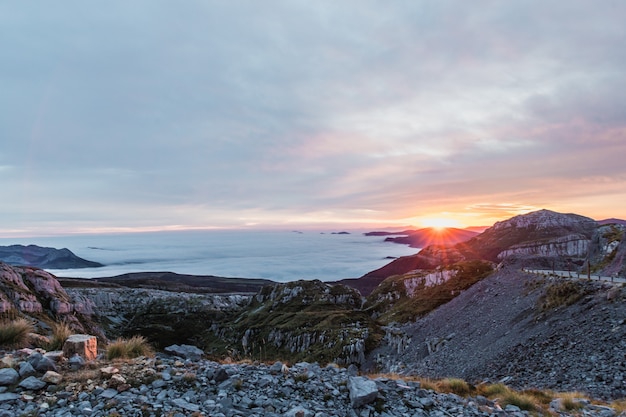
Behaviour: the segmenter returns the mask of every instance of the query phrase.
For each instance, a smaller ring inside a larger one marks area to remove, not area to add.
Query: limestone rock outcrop
[[[74,304],[71,298],[65,290],[59,283],[55,276],[43,270],[33,267],[23,267],[13,266],[0,262],[0,313],[9,316],[24,316],[29,317],[36,316],[39,320],[45,316],[50,322],[61,321],[65,322],[76,331],[90,331],[101,336],[101,332],[93,323],[87,310]]]

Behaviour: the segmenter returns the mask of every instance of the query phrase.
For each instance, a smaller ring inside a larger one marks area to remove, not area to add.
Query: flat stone
[[[44,357],[48,358],[53,361],[55,362],[59,362],[64,358],[64,354],[63,351],[49,351],[51,352],[46,352],[44,355]]]
[[[58,384],[63,380],[63,376],[60,374],[54,371],[48,371],[42,376],[42,381],[52,384]]]
[[[178,398],[171,401],[176,406],[188,411],[195,412],[199,411],[200,407],[198,405],[190,403],[182,398]]]
[[[57,367],[55,362],[49,358],[45,357],[45,356],[38,352],[34,352],[26,359],[32,366],[35,370],[41,372],[45,372],[50,370],[57,371]]]
[[[375,382],[365,377],[357,377],[353,376],[348,379],[349,396],[353,408],[357,408],[374,401],[378,394],[378,389]]]
[[[101,398],[110,399],[118,395],[118,391],[116,389],[112,389],[110,388],[105,390],[100,394],[100,396]]]
[[[21,398],[20,395],[13,393],[4,393],[0,394],[0,403],[2,403],[17,400]]]
[[[36,374],[36,370],[33,367],[29,362],[21,362],[20,365],[19,370],[19,374],[21,378],[25,378],[29,376],[32,376]]]
[[[27,390],[31,390],[36,391],[42,389],[46,386],[46,382],[43,381],[33,376],[30,376],[20,382],[19,386]]]
[[[181,344],[183,345],[175,345],[177,344],[166,347],[164,350],[165,352],[184,358],[192,360],[199,360],[204,353],[204,351],[195,346],[191,345]]]
[[[110,378],[114,375],[119,373],[119,369],[115,367],[111,366],[107,366],[100,369],[100,374],[101,374],[103,378]]]
[[[7,385],[12,385],[18,382],[20,377],[19,373],[14,369],[12,368],[2,368],[4,369],[0,369],[0,385],[4,386]]]

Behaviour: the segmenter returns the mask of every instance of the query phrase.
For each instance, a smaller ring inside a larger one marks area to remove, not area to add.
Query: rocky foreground
[[[281,416],[304,417],[347,416],[525,416],[530,414],[513,405],[500,406],[497,400],[492,401],[480,396],[465,398],[452,394],[445,394],[422,388],[419,382],[381,377],[374,379],[357,375],[356,367],[344,368],[302,362],[289,367],[279,362],[270,365],[258,363],[246,364],[223,364],[198,358],[195,348],[188,350],[170,350],[181,355],[160,354],[153,358],[141,358],[110,363],[98,362],[85,363],[75,357],[68,361],[59,361],[58,356],[25,349],[5,354],[1,362],[12,367],[0,369],[0,417],[19,416],[69,417],[74,416],[209,416],[222,417],[245,416]],[[581,400],[576,415],[607,416],[618,415],[614,409]],[[552,415],[570,415],[559,410],[560,404],[557,400],[550,404]]]

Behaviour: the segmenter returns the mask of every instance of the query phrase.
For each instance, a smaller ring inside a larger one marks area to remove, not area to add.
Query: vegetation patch
[[[529,411],[533,411],[537,409],[536,404],[535,398],[530,395],[512,391],[508,391],[503,397],[501,401],[502,405],[514,405],[518,407],[522,410]]]
[[[423,316],[438,307],[452,300],[463,291],[490,275],[493,271],[493,266],[491,262],[478,260],[460,262],[435,271],[418,271],[390,277],[383,281],[367,299],[365,306],[366,310],[384,324],[388,324],[393,322],[402,323],[411,321]],[[442,279],[433,284],[427,277],[435,277],[441,273]],[[410,294],[407,290],[407,286],[413,287]]]
[[[461,396],[465,396],[469,395],[472,391],[471,385],[464,380],[457,378],[448,378],[440,380],[436,383],[436,387],[437,391],[453,393]]]
[[[28,321],[24,319],[15,319],[17,320],[7,321],[0,323],[0,346],[8,348],[18,348],[26,346],[28,342],[28,338],[30,333],[34,332],[34,326]]]
[[[603,233],[603,238],[607,240],[607,243],[611,243],[617,241],[622,241],[624,234],[624,229],[616,226],[617,225],[610,225],[610,229]]]
[[[106,356],[108,360],[117,359],[130,359],[142,356],[152,356],[154,352],[152,348],[144,337],[140,336],[135,336],[128,339],[122,339],[120,338],[108,345],[106,349]]]
[[[587,292],[583,283],[579,281],[565,280],[558,280],[547,285],[545,289],[545,293],[538,299],[538,309],[543,312],[555,309],[561,307],[565,307],[573,304],[582,298]]]
[[[356,290],[342,285],[332,285],[317,281],[299,281],[267,286],[255,296],[249,306],[238,312],[234,312],[227,318],[219,323],[215,322],[210,331],[203,332],[200,344],[211,357],[229,356],[236,360],[247,358],[263,361],[281,360],[285,362],[312,361],[322,363],[338,362],[342,364],[359,363],[364,359],[364,353],[377,346],[384,334],[383,330],[361,307],[362,298]]]
[[[48,343],[44,346],[46,350],[50,351],[57,350],[61,350],[66,340],[74,333],[68,324],[64,322],[59,323],[52,323],[52,335]]]

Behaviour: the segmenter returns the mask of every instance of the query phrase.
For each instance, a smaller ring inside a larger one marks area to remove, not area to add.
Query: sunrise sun
[[[425,227],[430,227],[438,230],[442,230],[446,228],[455,227],[460,228],[464,226],[458,221],[453,219],[441,217],[433,217],[431,218],[425,218],[421,219],[421,224]]]

